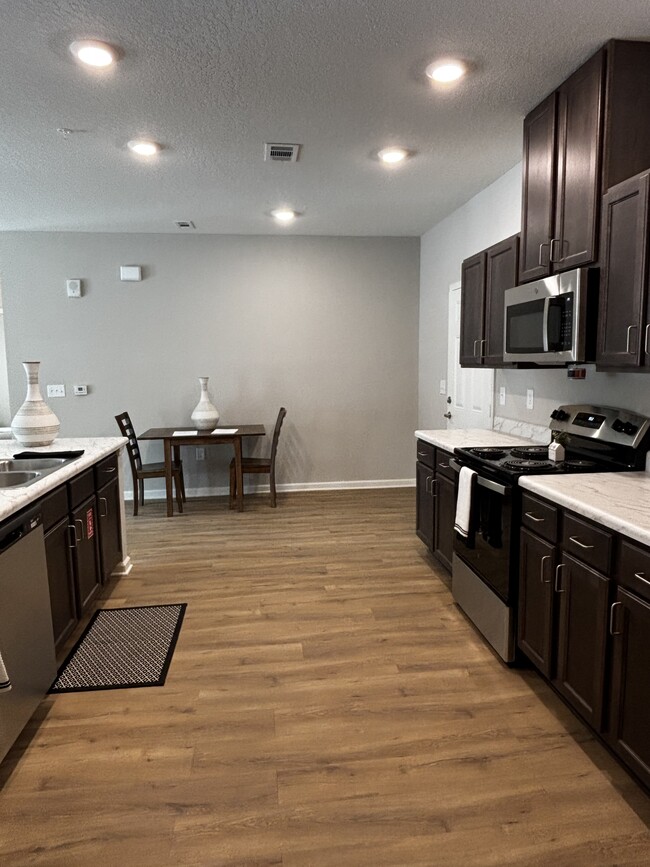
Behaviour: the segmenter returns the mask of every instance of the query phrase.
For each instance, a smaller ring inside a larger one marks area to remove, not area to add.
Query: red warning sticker
[[[88,539],[93,538],[94,534],[94,509],[90,508],[86,514],[86,535]]]

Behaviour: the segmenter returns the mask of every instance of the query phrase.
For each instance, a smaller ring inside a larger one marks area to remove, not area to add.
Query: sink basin
[[[27,485],[37,480],[41,474],[33,471],[29,472],[19,471],[0,471],[0,488],[7,488]]]
[[[49,470],[58,469],[70,460],[66,458],[52,458],[42,457],[44,458],[22,459],[17,460],[15,459],[0,460],[0,474],[7,472],[16,472],[35,471],[40,472],[44,470]]]

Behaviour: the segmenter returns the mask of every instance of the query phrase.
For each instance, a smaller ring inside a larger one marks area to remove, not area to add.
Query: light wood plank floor
[[[152,865],[282,865],[286,867],[355,867],[387,865],[646,865],[650,863],[649,800],[534,673],[509,670],[494,657],[452,603],[444,573],[436,568],[415,536],[413,490],[283,494],[275,511],[261,498],[251,498],[243,515],[228,510],[225,501],[190,501],[185,515],[166,520],[161,503],[148,504],[128,525],[133,572],[113,586],[108,606],[186,601],[189,605],[166,687],[64,695],[48,698],[0,770],[0,864],[69,867]]]

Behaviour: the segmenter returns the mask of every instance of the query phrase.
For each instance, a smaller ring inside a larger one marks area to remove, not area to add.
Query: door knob
[[[447,412],[443,414],[443,417],[450,419],[452,416],[451,412]]]

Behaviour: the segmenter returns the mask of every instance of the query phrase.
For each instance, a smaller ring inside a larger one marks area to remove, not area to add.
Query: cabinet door
[[[116,477],[112,482],[102,488],[97,495],[99,522],[99,538],[101,571],[103,582],[106,583],[109,579],[111,574],[122,558],[122,551],[119,490],[118,481]]]
[[[485,339],[483,355],[483,364],[487,366],[510,366],[503,362],[504,340],[504,294],[506,290],[517,285],[518,271],[519,235],[515,235],[487,249],[486,268]]]
[[[611,613],[610,627],[613,637],[613,654],[610,714],[610,740],[623,759],[646,785],[650,787],[650,703],[648,699],[648,673],[650,669],[650,605],[625,590],[618,588],[614,609]]]
[[[461,277],[461,330],[459,360],[460,365],[477,367],[482,364],[481,358],[483,343],[485,281],[486,277],[486,251],[482,252],[462,262]]]
[[[517,630],[518,646],[543,674],[550,678],[552,666],[552,641],[553,583],[556,561],[556,547],[522,528],[521,532],[518,626]]]
[[[58,653],[65,641],[72,631],[78,620],[74,587],[74,576],[71,543],[71,529],[67,515],[64,519],[51,528],[45,536],[45,544],[55,649]]]
[[[599,327],[597,363],[599,367],[639,367],[644,349],[646,365],[650,363],[649,327],[646,323],[646,303],[648,284],[648,259],[650,175],[646,173],[623,182],[610,190],[603,198],[602,242],[603,264],[601,275],[599,306]]]
[[[604,77],[604,51],[596,54],[571,76],[558,90],[558,152],[554,240],[551,251],[552,270],[567,270],[596,261],[598,256],[598,242],[600,190],[600,163],[601,155]]]
[[[434,537],[434,507],[435,501],[433,495],[434,470],[419,462],[416,465],[416,533],[429,549],[433,551]]]
[[[557,100],[556,94],[552,93],[524,119],[522,217],[521,246],[519,266],[519,283],[548,276],[550,272],[550,242],[553,235],[556,179],[556,122]]]
[[[453,549],[455,515],[456,505],[456,487],[455,482],[439,474],[435,478],[435,530],[434,553],[439,561],[451,572]]]
[[[71,515],[71,522],[75,528],[75,538],[76,542],[73,552],[73,556],[77,597],[77,607],[80,615],[84,613],[99,591],[101,584],[97,524],[97,513],[94,495],[77,507]]]
[[[556,685],[560,691],[593,728],[601,731],[603,705],[609,582],[607,578],[582,564],[567,554],[563,554],[556,587],[559,598],[558,659]]]

